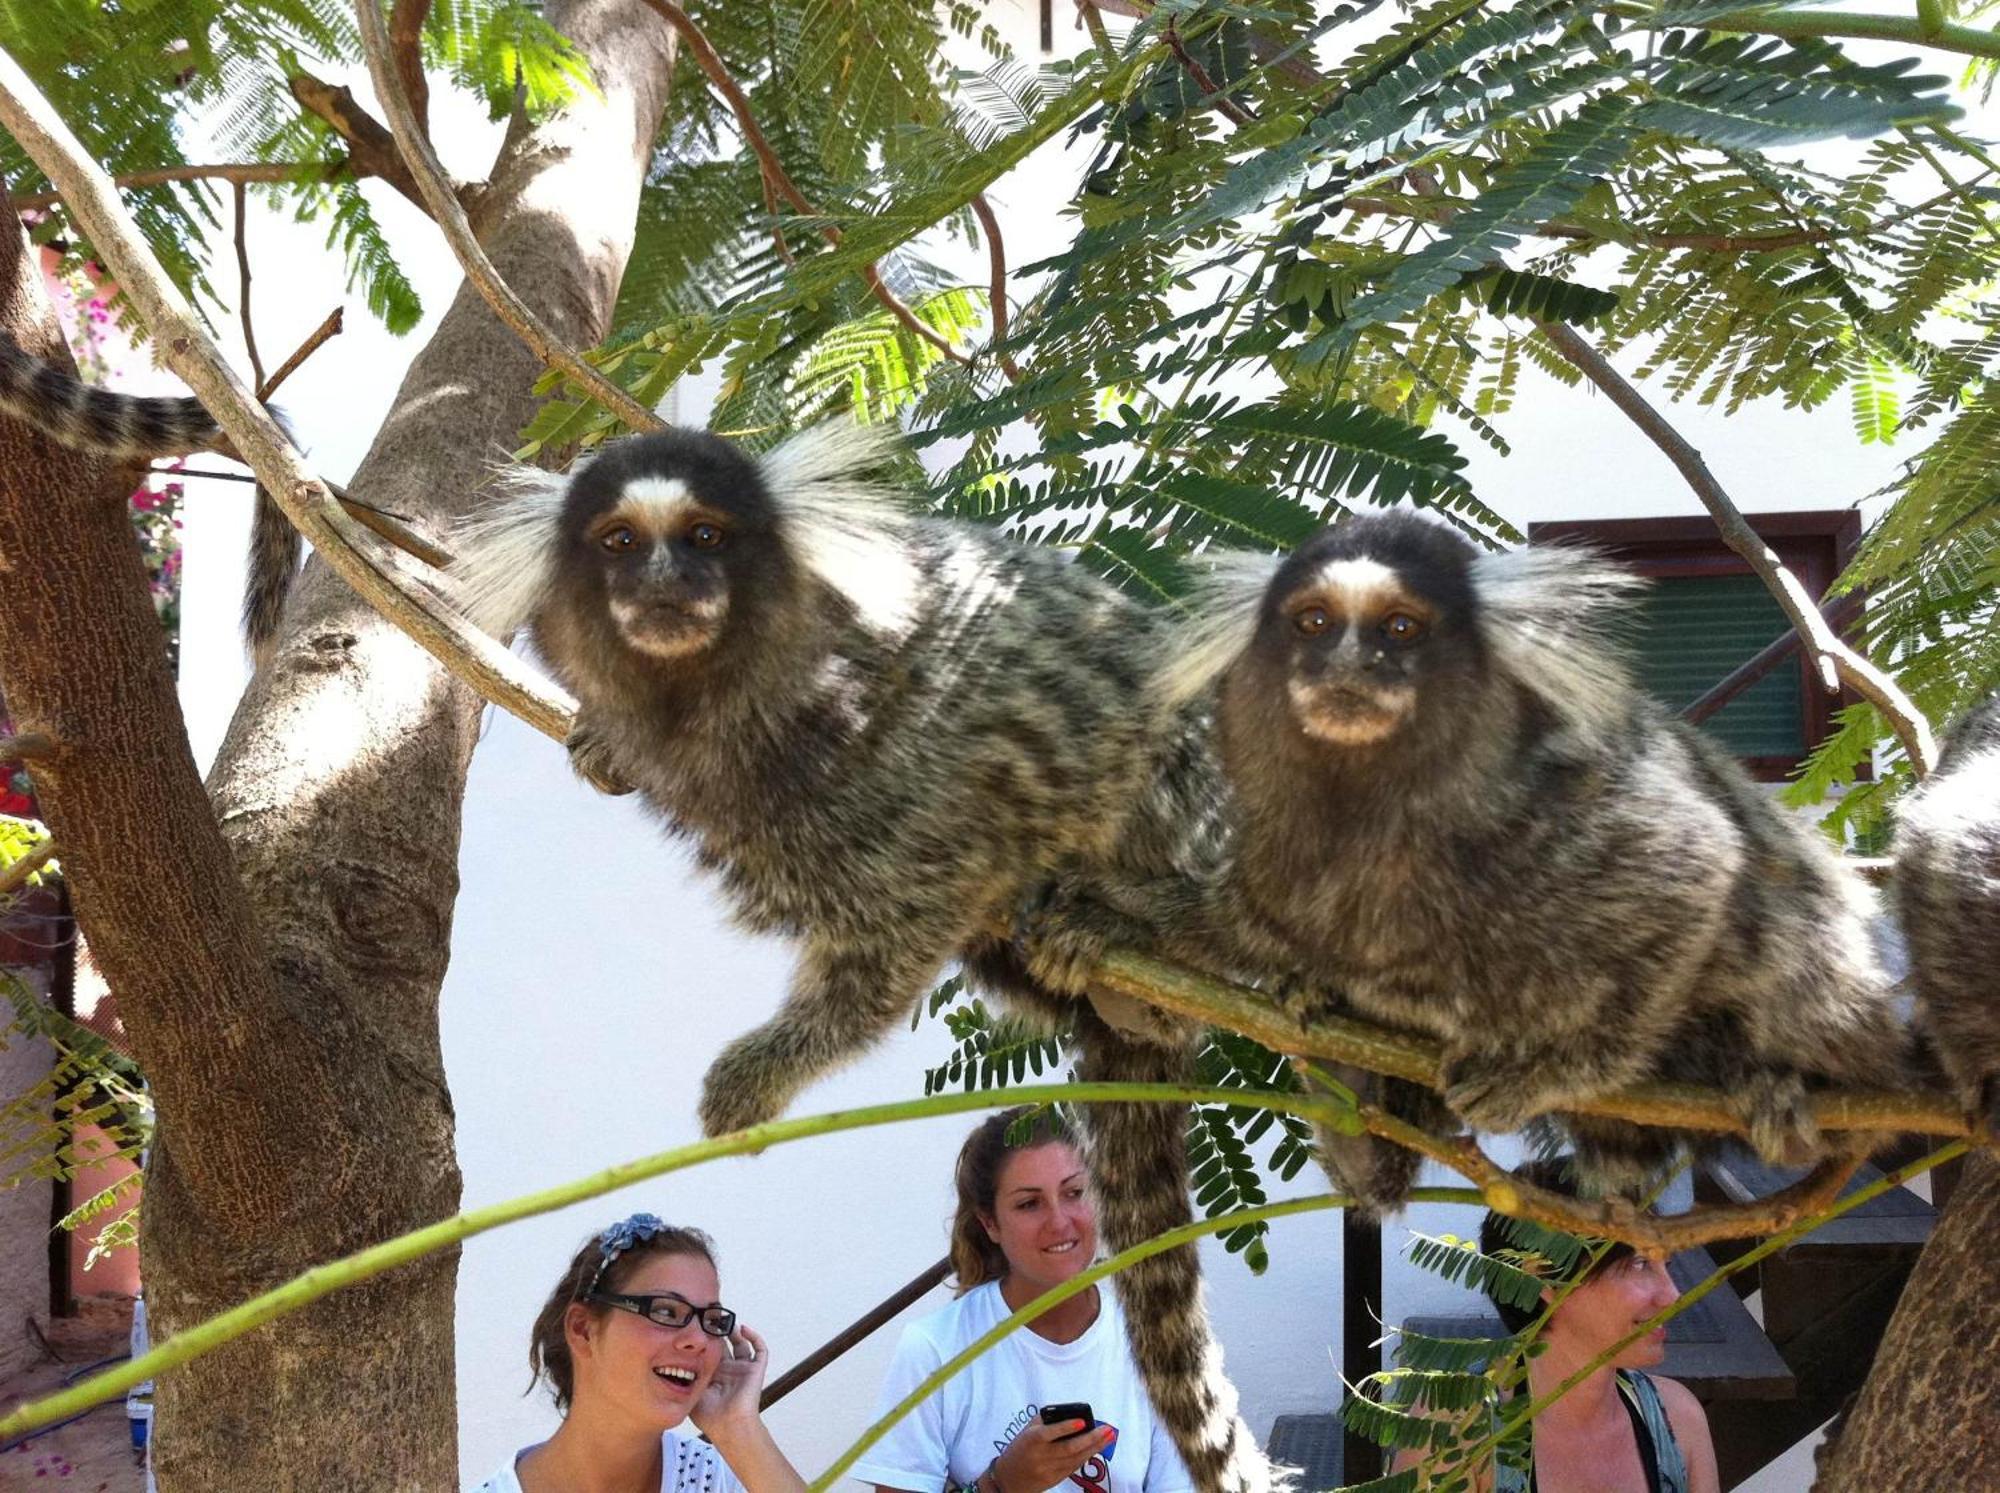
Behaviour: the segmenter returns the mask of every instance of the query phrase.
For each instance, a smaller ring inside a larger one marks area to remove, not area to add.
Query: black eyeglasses
[[[700,1308],[676,1295],[633,1295],[593,1290],[586,1295],[586,1300],[638,1314],[663,1327],[680,1328],[698,1320],[702,1331],[717,1338],[726,1338],[733,1332],[736,1322],[736,1313],[717,1304]]]

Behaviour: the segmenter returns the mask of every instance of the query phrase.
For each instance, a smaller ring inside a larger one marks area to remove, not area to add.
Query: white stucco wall
[[[708,1058],[776,1006],[790,961],[785,948],[731,932],[708,890],[632,800],[605,800],[575,783],[557,746],[505,717],[492,720],[474,761],[466,800],[461,891],[441,1020],[468,1205],[486,1204],[694,1139],[693,1098]],[[524,1399],[526,1330],[544,1293],[579,1240],[606,1220],[642,1208],[705,1226],[720,1241],[725,1298],[771,1339],[780,1370],[942,1253],[950,1159],[967,1122],[955,1119],[823,1138],[657,1181],[469,1243],[460,1270],[458,1385],[462,1466],[472,1480],[553,1424],[544,1398]],[[1691,514],[1699,508],[1662,457],[1598,395],[1563,388],[1529,370],[1517,409],[1502,422],[1515,452],[1506,460],[1459,432],[1477,491],[1512,521]],[[1278,1413],[1331,1408],[1338,1394],[1340,1231],[1330,1216],[1278,1224],[1265,1278],[1210,1249],[1210,1300],[1232,1373],[1260,1435]],[[1671,415],[1748,510],[1844,507],[1880,486],[1909,448],[1860,448],[1839,403],[1812,416],[1760,406],[1733,418],[1680,406]],[[183,694],[198,755],[211,756],[244,677],[234,621],[248,496],[237,488],[198,494],[188,514]],[[347,476],[424,329],[397,345],[355,308],[346,337],[319,356],[287,393],[299,428],[328,476]],[[773,1413],[778,1438],[810,1477],[867,1422],[894,1328],[857,1350]],[[921,1070],[951,1046],[942,1027],[928,1022],[808,1093],[794,1112],[820,1111],[921,1092]],[[288,349],[339,296],[338,272],[318,249],[318,234],[266,218],[257,233],[296,236],[294,285],[258,309],[262,345]],[[996,189],[1015,265],[1062,239],[1042,163]],[[456,278],[427,225],[379,192],[374,198],[435,314]],[[1450,1309],[1464,1297],[1392,1261],[1386,1315]],[[1465,1210],[1414,1209],[1412,1227],[1466,1232]],[[468,174],[484,159],[470,121],[458,120],[461,151]],[[1034,6],[1015,3],[1010,26],[1031,50]],[[1074,45],[1063,6],[1057,46]]]

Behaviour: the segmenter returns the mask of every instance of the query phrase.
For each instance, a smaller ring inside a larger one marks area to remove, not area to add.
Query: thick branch
[[[1435,1088],[1441,1087],[1441,1051],[1437,1043],[1342,1018],[1325,1018],[1307,1025],[1277,1007],[1267,996],[1134,952],[1116,951],[1098,969],[1093,982],[1113,992],[1203,1023],[1239,1032],[1278,1052],[1339,1061]],[[1905,1131],[1954,1137],[1970,1134],[1961,1108],[1939,1095],[1876,1090],[1834,1090],[1814,1094],[1811,1102],[1815,1122],[1825,1130]],[[1592,1100],[1565,1104],[1567,1110],[1653,1125],[1742,1134],[1745,1129],[1721,1092],[1684,1084],[1649,1083]]]
[[[333,85],[303,71],[290,76],[289,87],[297,102],[324,121],[350,146],[350,165],[359,173],[378,176],[428,214],[436,216],[395,147],[391,134],[361,106],[347,87]]]
[[[704,33],[680,5],[671,0],[645,0],[646,4],[668,22],[692,52],[706,77],[730,106],[740,130],[757,161],[766,187],[803,216],[821,216],[790,178],[755,119],[749,101]],[[870,264],[861,272],[873,295],[904,327],[954,362],[964,364],[970,361],[945,338],[923,322],[883,281],[876,265]],[[830,223],[822,226],[819,232],[836,248],[842,240],[839,229]]]
[[[561,371],[630,428],[641,431],[664,429],[665,422],[588,364],[578,352],[568,346],[507,284],[484,252],[429,142],[416,121],[397,74],[377,0],[356,0],[356,12],[372,81],[390,119],[394,140],[416,181],[419,197],[448,240],[466,275],[498,318],[548,366]]]
[[[575,708],[571,699],[420,586],[397,584],[388,573],[393,563],[369,533],[346,515],[324,483],[311,474],[281,428],[243,386],[176,290],[118,199],[115,188],[11,57],[0,54],[0,121],[52,181],[127,295],[137,305],[167,363],[200,397],[248,465],[320,555],[361,595],[482,696],[501,705],[560,741],[566,736]]]
[[[1876,707],[1890,723],[1919,777],[1928,774],[1936,760],[1936,744],[1927,720],[1887,674],[1836,636],[1802,585],[1755,532],[1709,470],[1700,455],[1587,340],[1563,323],[1541,322],[1540,333],[1638,425],[1682,473],[1716,523],[1725,542],[1757,572],[1814,655],[1829,690],[1843,682]]]

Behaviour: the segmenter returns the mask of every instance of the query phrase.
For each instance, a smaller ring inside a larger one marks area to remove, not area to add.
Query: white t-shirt
[[[683,1437],[670,1430],[662,1434],[662,1466],[661,1493],[745,1493],[743,1486],[713,1447],[692,1435]],[[490,1478],[475,1489],[472,1493],[524,1493],[515,1468],[519,1458],[535,1448],[531,1446],[521,1450]]]
[[[950,1380],[887,1433],[849,1473],[861,1482],[919,1493],[940,1493],[946,1483],[969,1485],[1047,1404],[1088,1401],[1098,1423],[1116,1428],[1117,1439],[1058,1487],[1065,1493],[1191,1493],[1191,1481],[1152,1407],[1129,1353],[1122,1319],[1111,1291],[1101,1288],[1099,1316],[1076,1341],[1057,1345],[1024,1327],[1016,1330]],[[934,1371],[1010,1314],[996,1282],[990,1282],[906,1327],[885,1382],[876,1415],[884,1414]]]

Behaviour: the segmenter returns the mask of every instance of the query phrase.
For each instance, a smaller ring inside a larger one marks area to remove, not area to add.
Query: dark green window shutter
[[[1679,712],[1786,631],[1788,623],[1758,576],[1746,575],[1667,577],[1656,580],[1643,602],[1636,660],[1642,685],[1669,708]],[[1784,660],[1708,720],[1702,727],[1738,757],[1799,758],[1805,754],[1801,667],[1797,655]]]

